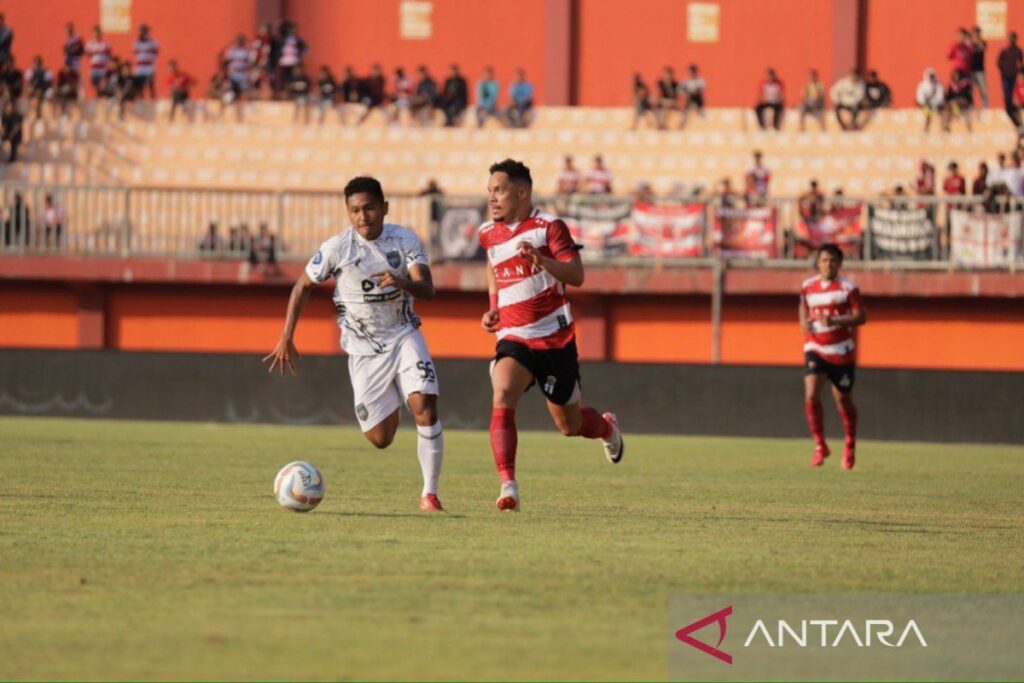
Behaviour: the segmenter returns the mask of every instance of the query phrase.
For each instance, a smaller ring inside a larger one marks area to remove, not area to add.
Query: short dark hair
[[[367,194],[383,203],[385,202],[384,192],[380,183],[377,179],[366,176],[360,176],[352,179],[348,182],[344,189],[344,195],[347,202],[350,197],[356,194],[363,193]]]
[[[506,173],[511,181],[518,182],[523,182],[532,188],[532,177],[529,168],[522,162],[508,158],[504,160],[493,164],[489,167],[489,173],[501,172]]]
[[[822,253],[828,253],[837,259],[840,264],[842,264],[844,255],[840,248],[835,243],[828,243],[819,247],[816,252],[815,261],[819,260]]]

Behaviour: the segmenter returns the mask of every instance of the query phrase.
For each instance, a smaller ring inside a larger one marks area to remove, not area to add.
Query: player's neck
[[[508,216],[504,222],[507,225],[517,224],[529,218],[533,212],[533,207],[531,203],[522,208],[512,215]]]
[[[364,240],[373,241],[380,237],[383,231],[383,224],[376,226],[369,226],[362,230],[356,227],[353,228]]]

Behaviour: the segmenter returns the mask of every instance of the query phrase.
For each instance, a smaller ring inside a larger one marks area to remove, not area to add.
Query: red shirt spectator
[[[779,104],[783,103],[785,98],[784,85],[782,81],[776,77],[768,77],[763,80],[759,87],[759,103],[775,104]]]
[[[951,63],[951,70],[958,70],[967,74],[971,73],[971,63],[973,51],[970,35],[965,29],[960,29],[960,39],[948,49],[947,56]]]
[[[1024,105],[1024,79],[1022,79],[1018,76],[1014,84],[1013,95],[1014,103],[1019,107]]]
[[[951,162],[948,167],[948,174],[944,180],[943,185],[943,190],[946,195],[962,195],[966,194],[966,183],[965,179],[959,172],[957,162]]]
[[[181,70],[169,74],[167,82],[172,92],[177,91],[187,93],[195,83],[194,79],[187,73]]]
[[[915,180],[915,187],[918,195],[935,195],[935,169],[931,164],[924,160],[922,160],[918,174]]]

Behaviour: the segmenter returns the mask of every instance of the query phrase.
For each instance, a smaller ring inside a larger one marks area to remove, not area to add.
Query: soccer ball
[[[325,487],[324,479],[319,469],[307,462],[301,461],[295,461],[283,467],[278,473],[274,482],[274,494],[277,500],[282,507],[298,512],[305,512],[314,509],[323,498]]]

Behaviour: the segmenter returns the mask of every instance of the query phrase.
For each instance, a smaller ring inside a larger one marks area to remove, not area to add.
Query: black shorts
[[[856,367],[854,363],[840,365],[827,362],[814,352],[805,352],[805,375],[820,374],[826,375],[830,382],[842,393],[847,393],[851,391],[855,383],[855,375]]]
[[[521,343],[508,340],[500,340],[496,348],[495,362],[505,357],[511,357],[528,369],[535,379],[528,385],[527,390],[535,383],[539,384],[542,394],[551,402],[557,405],[566,405],[578,399],[580,383],[578,353],[575,339],[561,349],[535,350]]]

